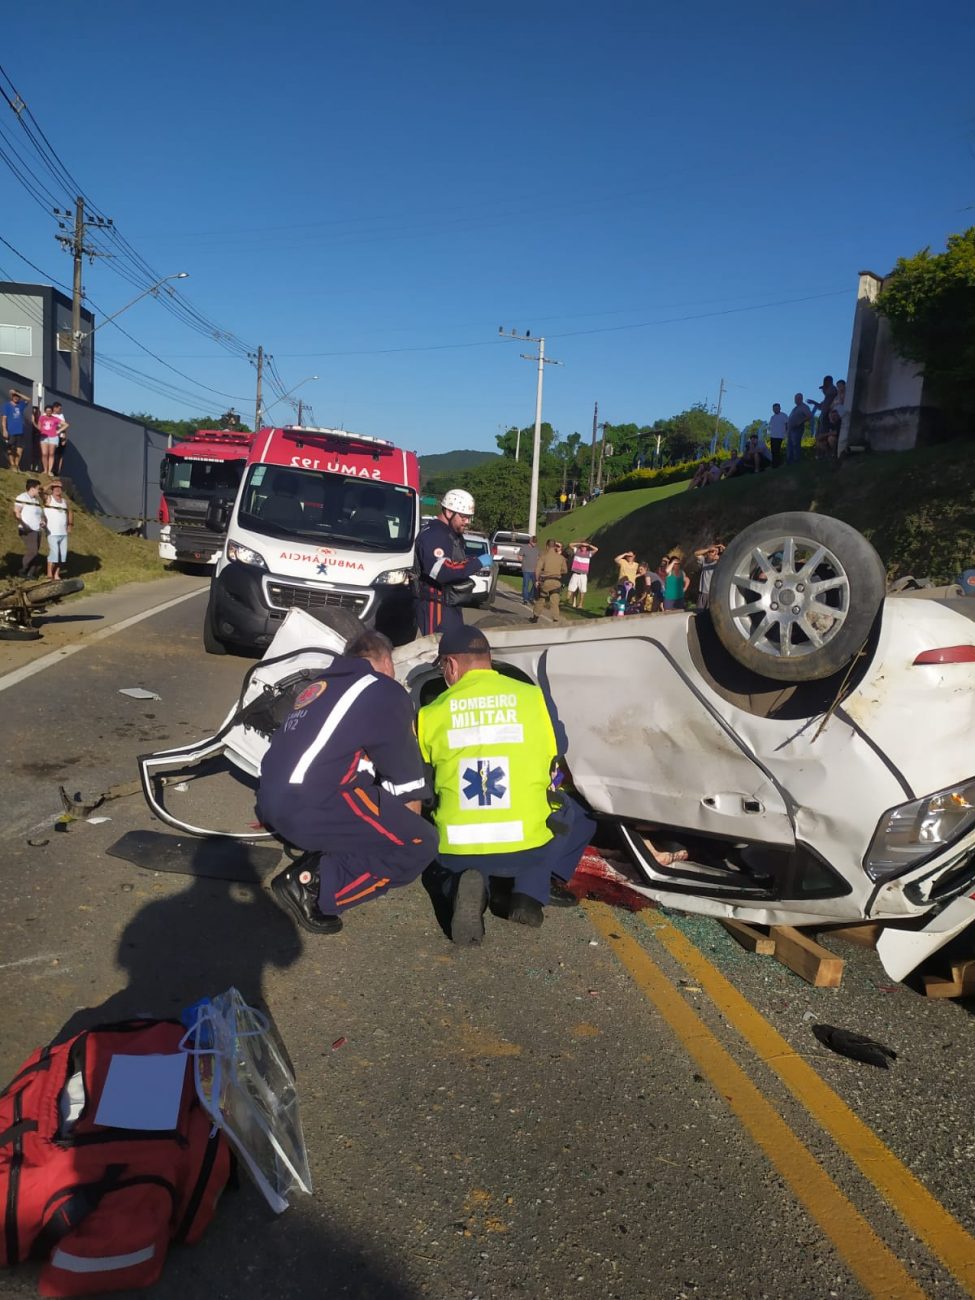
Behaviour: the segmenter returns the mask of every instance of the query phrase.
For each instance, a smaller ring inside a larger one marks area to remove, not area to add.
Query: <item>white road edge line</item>
[[[94,633],[77,642],[54,651],[29,664],[0,677],[0,691],[10,688],[87,647],[135,625],[146,619],[208,591],[207,585],[169,600]]]

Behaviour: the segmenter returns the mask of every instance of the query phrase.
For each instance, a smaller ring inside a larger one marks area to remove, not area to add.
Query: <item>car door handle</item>
[[[702,797],[701,804],[710,810],[720,814],[737,816],[743,813],[751,815],[761,814],[766,810],[761,801],[750,795],[739,792],[718,792]]]

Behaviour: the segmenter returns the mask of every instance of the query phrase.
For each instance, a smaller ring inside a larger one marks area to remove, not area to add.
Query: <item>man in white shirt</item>
[[[54,479],[51,484],[49,496],[44,507],[44,519],[49,541],[47,575],[48,579],[56,579],[60,577],[61,566],[66,562],[68,547],[68,534],[73,525],[73,514],[69,503],[63,493],[63,487],[60,480]]]
[[[14,499],[13,510],[18,526],[18,531],[24,543],[25,550],[20,573],[21,578],[30,578],[37,563],[40,539],[40,533],[43,523],[43,508],[40,496],[40,480],[30,478],[26,480],[25,490]]]
[[[777,467],[781,461],[782,443],[786,436],[788,424],[788,416],[782,411],[779,403],[773,403],[772,414],[768,421],[767,429],[773,467]]]

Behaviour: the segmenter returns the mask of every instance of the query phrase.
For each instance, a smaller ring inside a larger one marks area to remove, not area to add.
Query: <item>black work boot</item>
[[[278,904],[295,919],[300,926],[315,934],[334,934],[341,931],[343,923],[339,916],[323,914],[318,905],[319,883],[318,867],[320,854],[307,854],[276,875],[271,882],[271,890]]]
[[[533,928],[538,928],[542,925],[544,918],[544,910],[542,904],[535,899],[522,893],[514,892],[511,897],[510,909],[508,915],[509,921]]]
[[[578,906],[578,899],[558,877],[552,876],[550,880],[550,895],[549,906],[567,908]]]
[[[453,943],[462,946],[479,945],[485,934],[483,916],[487,906],[488,894],[482,873],[475,869],[467,869],[459,875],[452,902],[450,932]]]

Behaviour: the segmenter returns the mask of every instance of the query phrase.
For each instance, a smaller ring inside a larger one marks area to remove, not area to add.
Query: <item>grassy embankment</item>
[[[142,581],[164,576],[169,571],[158,557],[158,543],[134,537],[118,535],[73,501],[74,525],[70,538],[68,558],[63,576],[83,578],[88,593],[104,592],[129,582]],[[12,508],[13,499],[23,490],[27,475],[4,469],[0,471],[0,583],[19,574],[23,550]],[[46,538],[41,545],[42,556],[46,557]]]
[[[615,576],[614,556],[631,549],[655,566],[661,556],[679,549],[690,559],[696,549],[715,539],[725,541],[762,516],[797,510],[829,514],[851,523],[873,543],[892,577],[910,574],[940,583],[953,580],[962,569],[975,565],[975,457],[970,439],[960,440],[911,452],[863,455],[840,462],[808,462],[692,492],[680,483],[663,488],[608,494],[560,519],[540,532],[540,541],[551,536],[567,542],[587,536],[601,549],[593,565],[586,610],[602,613]]]

